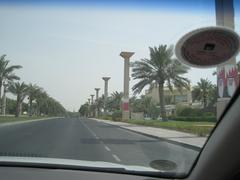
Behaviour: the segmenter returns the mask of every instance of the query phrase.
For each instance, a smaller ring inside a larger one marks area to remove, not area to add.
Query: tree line
[[[47,92],[42,88],[37,85],[32,83],[28,84],[20,81],[20,77],[15,74],[15,71],[23,67],[20,65],[9,65],[10,61],[6,59],[6,55],[2,55],[0,58],[0,108],[1,114],[5,115],[7,111],[13,113],[13,109],[15,109],[14,112],[15,116],[18,117],[22,114],[23,110],[27,112],[29,116],[38,115],[64,115],[66,111],[64,107],[57,101],[53,98],[49,96]],[[14,100],[6,97],[7,92],[12,94],[17,98]],[[27,103],[24,103],[26,99]],[[3,96],[2,94],[3,91]]]

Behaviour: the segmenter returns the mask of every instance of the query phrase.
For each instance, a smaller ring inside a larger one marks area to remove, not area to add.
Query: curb
[[[196,146],[185,143],[172,140],[164,138],[163,138],[156,136],[152,135],[137,131],[129,129],[122,127],[118,126],[121,128],[125,130],[126,130],[136,133],[146,136],[157,139],[163,141],[173,144],[182,146],[183,147],[191,149],[199,152],[201,149],[201,148]],[[115,126],[117,126],[116,124]]]

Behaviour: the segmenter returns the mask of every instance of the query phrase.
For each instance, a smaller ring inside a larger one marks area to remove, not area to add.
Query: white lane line
[[[111,149],[105,145],[104,144],[104,148],[108,151],[111,151]]]
[[[112,155],[116,161],[120,162],[121,161],[119,157],[117,155],[113,154]]]
[[[101,139],[86,125],[83,121],[79,121],[83,124],[84,127],[88,129],[91,134],[97,139]],[[100,142],[109,153],[111,150],[108,146],[105,145],[103,141],[100,141]],[[116,161],[120,162],[121,160],[120,159],[117,155],[113,154],[112,155],[113,157]]]
[[[96,138],[98,138],[98,136],[86,125],[83,121],[79,121],[83,124],[84,127],[88,129],[91,134]]]

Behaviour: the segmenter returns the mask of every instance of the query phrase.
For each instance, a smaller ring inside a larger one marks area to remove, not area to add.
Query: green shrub
[[[182,109],[188,108],[188,106],[180,104],[177,104],[176,107],[176,115],[179,116],[179,114],[184,110]]]
[[[201,109],[195,109],[190,107],[187,107],[183,108],[177,112],[177,115],[180,116],[201,116],[203,112]]]
[[[211,112],[205,112],[204,111],[203,116],[215,116],[215,113]]]
[[[215,116],[197,116],[199,117],[193,116],[180,116],[176,117],[171,117],[171,120],[180,121],[185,121],[200,122],[216,122],[217,120]]]
[[[105,116],[99,116],[99,119],[110,120],[112,120],[112,117],[108,115],[103,115]]]
[[[115,121],[121,121],[122,119],[122,111],[118,110],[114,111],[114,113],[112,115],[112,120]]]

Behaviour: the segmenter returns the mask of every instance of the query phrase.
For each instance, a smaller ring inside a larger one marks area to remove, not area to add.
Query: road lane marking
[[[112,155],[116,161],[120,162],[121,161],[119,157],[117,155],[113,154]]]
[[[88,129],[91,134],[96,138],[98,138],[98,137],[86,124],[82,121],[80,121],[86,129]]]
[[[92,133],[95,138],[98,138],[98,136],[94,133]]]
[[[83,124],[84,127],[88,129],[91,134],[97,139],[100,139],[87,125],[87,123],[86,125],[83,121],[79,121]],[[111,150],[108,146],[106,146],[102,140],[100,140],[100,142],[109,153]],[[117,155],[113,154],[112,153],[113,158],[118,162],[121,162],[121,160]]]
[[[104,144],[104,148],[108,151],[111,151],[111,149],[105,145]]]

